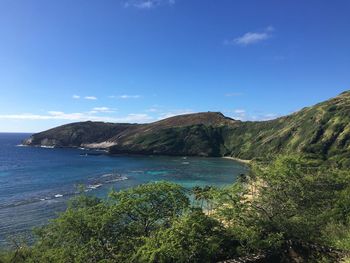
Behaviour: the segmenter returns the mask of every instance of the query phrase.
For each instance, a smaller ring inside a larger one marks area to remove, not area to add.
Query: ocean
[[[60,212],[65,210],[68,199],[77,194],[79,185],[84,185],[87,193],[105,198],[111,189],[119,190],[149,182],[166,180],[180,184],[187,188],[209,185],[221,187],[234,182],[239,175],[246,172],[247,168],[239,163],[229,160],[217,158],[174,157],[154,156],[112,156],[100,151],[89,151],[82,149],[26,147],[20,145],[22,140],[26,138],[31,134],[17,133],[0,133],[0,246],[6,246],[10,243],[12,238],[30,238],[32,228],[46,223]]]

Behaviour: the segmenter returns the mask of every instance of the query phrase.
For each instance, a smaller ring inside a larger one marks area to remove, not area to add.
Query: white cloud
[[[150,108],[145,111],[150,112],[157,112],[160,110],[156,108]]]
[[[95,107],[89,112],[93,114],[96,113],[111,113],[115,112],[115,109],[111,109],[107,107]]]
[[[97,111],[106,112],[104,111],[109,111],[109,108],[107,107],[94,107],[93,110]]]
[[[242,109],[237,109],[233,110],[233,114],[235,115],[232,116],[233,118],[234,119],[243,121],[247,119],[247,117],[246,110]]]
[[[279,115],[274,113],[271,113],[263,115],[260,119],[265,121],[275,119],[278,117],[279,117]]]
[[[155,6],[156,5],[155,2],[151,1],[141,1],[139,2],[134,4],[135,7],[143,9],[149,9]]]
[[[146,123],[151,121],[155,119],[147,114],[128,114],[127,116],[119,118],[115,118],[114,120],[116,120],[113,122],[130,123]]]
[[[235,109],[233,110],[224,110],[225,115],[226,115],[236,120],[247,121],[266,121],[270,120],[275,119],[281,116],[280,114],[270,113],[266,113],[262,111],[256,111],[250,112],[244,109]]]
[[[250,32],[246,33],[242,36],[235,39],[234,42],[239,45],[243,45],[244,46],[257,43],[267,39],[269,38],[269,35],[266,33],[255,33]]]
[[[235,112],[233,113],[240,114],[245,114],[246,112],[246,110],[242,109],[237,109],[233,111]]]
[[[64,112],[58,111],[48,111],[48,114],[55,116],[59,116],[64,115]]]
[[[0,119],[9,119],[16,120],[14,119],[21,120],[55,120],[53,119],[62,120],[79,120],[83,118],[85,114],[81,113],[71,113],[67,114],[63,112],[55,111],[50,111],[45,115],[34,114],[28,113],[18,114],[0,115]]]
[[[266,27],[263,32],[248,32],[239,37],[236,38],[232,40],[228,40],[224,41],[224,44],[229,45],[233,45],[246,46],[258,43],[266,40],[272,37],[272,33],[275,29],[271,26]]]
[[[80,96],[78,95],[73,95],[72,98],[75,99],[80,99]]]
[[[189,109],[185,109],[183,110],[177,110],[166,112],[161,113],[158,118],[159,120],[168,118],[173,117],[179,115],[189,114],[194,113],[194,111]]]
[[[118,96],[114,95],[108,96],[108,98],[113,99],[137,99],[141,98],[141,95],[134,95],[122,94],[124,95],[120,95]]]
[[[124,2],[124,7],[129,8],[127,7],[132,7],[140,9],[150,9],[163,5],[173,5],[175,4],[175,0],[128,0]]]
[[[101,116],[97,116],[90,113],[66,113],[59,111],[50,111],[45,114],[34,114],[28,113],[18,114],[0,115],[0,119],[11,120],[30,120],[34,121],[43,120],[63,120],[75,122],[82,121],[101,121],[105,122],[126,123],[144,123],[152,121],[154,118],[146,114],[129,114],[125,116],[119,117]]]
[[[93,96],[85,96],[84,99],[89,100],[97,100],[97,97]]]
[[[127,95],[125,94],[117,97],[120,99],[137,99],[141,97],[140,95]]]

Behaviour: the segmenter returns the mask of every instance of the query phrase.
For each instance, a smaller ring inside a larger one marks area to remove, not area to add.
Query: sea
[[[13,239],[23,239],[32,240],[32,228],[44,225],[57,216],[66,209],[68,200],[79,193],[82,185],[85,192],[105,199],[111,190],[120,190],[150,182],[163,181],[170,181],[181,185],[189,189],[195,186],[212,186],[221,187],[233,183],[239,175],[247,172],[247,167],[235,161],[219,158],[174,157],[158,156],[113,156],[101,151],[94,151],[83,149],[30,147],[22,146],[21,142],[32,134],[18,133],[0,133],[0,247],[10,246]]]

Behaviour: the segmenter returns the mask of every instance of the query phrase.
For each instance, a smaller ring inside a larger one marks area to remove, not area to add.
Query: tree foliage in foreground
[[[348,251],[350,247],[350,175],[348,171],[320,167],[298,156],[281,156],[269,165],[253,165],[249,177],[223,189],[203,188],[196,187],[192,190],[195,200],[195,207],[191,206],[188,192],[180,186],[172,183],[164,182],[147,184],[118,192],[111,192],[107,201],[85,195],[80,196],[72,200],[67,210],[46,226],[36,230],[36,240],[33,246],[17,245],[15,249],[0,256],[3,262],[185,262],[213,262],[254,253],[272,253],[279,262],[290,262],[292,256],[290,241],[294,241],[324,245]],[[292,252],[308,262],[332,262],[328,255],[295,249]]]
[[[235,239],[224,227],[219,221],[205,215],[201,209],[193,209],[192,211],[175,220],[170,228],[163,228],[153,234],[138,251],[136,262],[215,262],[221,259],[236,255],[235,248],[239,245]]]
[[[215,217],[227,223],[228,229],[232,230],[241,241],[241,250],[248,252],[255,252],[267,250],[272,251],[279,251],[290,240],[334,246],[340,248],[345,248],[336,244],[337,241],[343,243],[340,239],[339,232],[344,234],[343,240],[350,240],[349,230],[343,231],[349,229],[350,203],[350,175],[348,171],[318,167],[301,157],[295,156],[283,156],[278,158],[271,164],[267,166],[253,165],[251,173],[252,178],[248,186],[238,183],[224,189],[217,191]],[[338,234],[334,229],[334,224],[339,228]]]
[[[37,232],[38,238],[33,250],[34,254],[33,258],[40,259],[39,262],[133,262],[133,256],[151,232],[169,225],[171,221],[180,216],[189,206],[189,201],[182,187],[169,183],[164,182],[143,185],[119,192],[112,192],[108,201],[91,202],[91,197],[84,196],[77,200],[57,219]]]

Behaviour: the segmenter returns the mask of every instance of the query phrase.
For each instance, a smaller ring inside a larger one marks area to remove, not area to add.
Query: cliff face
[[[271,154],[301,152],[325,159],[336,159],[340,162],[350,165],[350,92],[344,92],[337,97],[311,107],[305,108],[300,111],[288,116],[269,121],[259,122],[241,122],[226,117],[220,113],[211,112],[182,115],[148,124],[119,124],[96,122],[75,123],[62,126],[34,135],[23,143],[29,145],[40,145],[62,147],[93,147],[106,148],[112,153],[162,154],[169,155],[223,156],[232,156],[244,159],[259,158]]]

